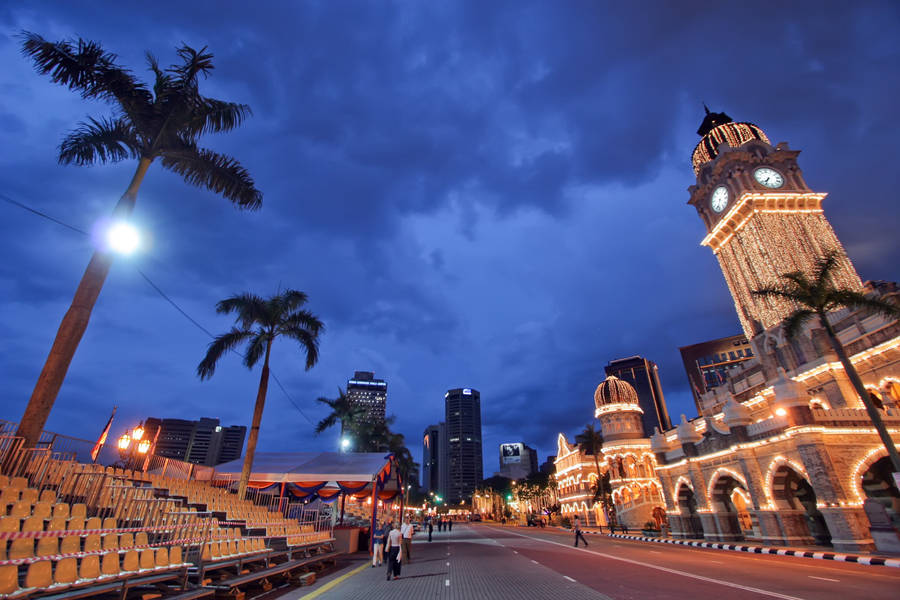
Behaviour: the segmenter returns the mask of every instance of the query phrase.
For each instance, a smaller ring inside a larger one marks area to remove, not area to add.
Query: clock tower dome
[[[708,232],[701,243],[711,249],[717,258],[733,298],[744,332],[749,339],[778,324],[795,309],[791,302],[778,298],[754,296],[752,290],[780,283],[780,276],[789,272],[799,271],[810,274],[819,258],[833,250],[839,252],[838,268],[834,271],[833,280],[836,285],[862,291],[862,285],[859,277],[823,212],[822,203],[827,194],[813,192],[806,184],[797,163],[798,151],[789,149],[785,142],[773,147],[764,132],[754,124],[734,121],[725,113],[713,113],[708,110],[698,132],[702,139],[693,152],[692,161],[697,183],[689,188],[691,205],[695,207]]]

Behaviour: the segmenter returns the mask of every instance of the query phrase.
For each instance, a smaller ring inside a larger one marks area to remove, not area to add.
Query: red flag
[[[107,439],[116,410],[117,407],[114,407],[113,411],[101,435],[92,449],[91,454],[92,462],[96,462],[98,456]]]

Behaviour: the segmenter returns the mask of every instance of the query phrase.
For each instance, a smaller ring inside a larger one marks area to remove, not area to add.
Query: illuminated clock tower
[[[799,151],[789,149],[785,142],[773,147],[762,129],[750,123],[733,122],[725,113],[710,113],[709,109],[698,131],[702,139],[693,152],[692,161],[697,183],[689,188],[691,205],[696,208],[707,229],[702,245],[709,246],[717,258],[733,298],[744,332],[749,339],[778,324],[794,309],[792,303],[779,298],[754,296],[752,290],[779,283],[781,274],[796,271],[811,274],[818,258],[835,249],[840,257],[832,279],[836,285],[862,291],[861,281],[823,212],[822,203],[827,194],[813,192],[805,183],[796,161]]]

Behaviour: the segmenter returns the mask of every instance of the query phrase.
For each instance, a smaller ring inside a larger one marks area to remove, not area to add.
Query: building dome
[[[761,129],[752,123],[740,122],[734,122],[726,113],[711,113],[707,107],[704,120],[697,132],[702,138],[694,150],[692,157],[692,163],[695,175],[699,173],[702,166],[716,158],[719,145],[724,142],[735,149],[748,141],[759,140],[770,144],[769,140]]]
[[[595,391],[594,396],[595,405],[598,411],[605,407],[609,407],[629,404],[640,410],[637,405],[639,401],[637,393],[629,383],[611,375],[598,385]]]

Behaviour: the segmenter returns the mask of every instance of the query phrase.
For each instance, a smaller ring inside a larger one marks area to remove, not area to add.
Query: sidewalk
[[[720,550],[746,552],[750,553],[830,560],[841,562],[849,562],[873,566],[883,566],[900,568],[900,557],[869,553],[847,554],[834,552],[825,547],[798,547],[753,545],[748,544],[709,542],[702,540],[650,537],[634,534],[612,534],[599,531],[595,528],[582,528],[583,533],[595,535],[605,535],[606,537],[636,541],[668,544]],[[572,530],[558,527],[556,528],[567,532]]]

